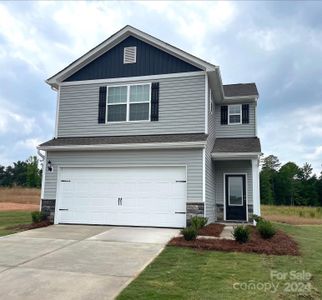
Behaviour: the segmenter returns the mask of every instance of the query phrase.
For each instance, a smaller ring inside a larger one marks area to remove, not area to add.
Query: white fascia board
[[[147,149],[166,149],[189,148],[204,148],[206,145],[206,141],[202,142],[195,142],[161,143],[142,143],[122,144],[118,144],[86,145],[79,145],[57,146],[40,146],[36,147],[40,150],[53,151],[66,151],[73,150],[71,151],[92,150],[124,150]]]
[[[218,160],[230,160],[247,159],[253,159],[259,157],[259,155],[262,153],[254,152],[236,153],[238,152],[234,153],[212,153],[211,155],[213,159]]]
[[[226,97],[225,95],[224,100],[224,101],[226,100],[230,101],[228,100],[234,100],[238,101],[239,100],[252,100],[257,101],[258,99],[258,95],[249,95],[245,96],[236,96]]]
[[[139,81],[148,81],[162,79],[168,78],[189,77],[196,76],[205,75],[205,71],[194,71],[192,72],[172,73],[168,74],[152,75],[142,76],[128,77],[114,78],[106,79],[90,80],[78,81],[64,82],[60,83],[60,86],[85,85],[83,84],[106,84],[115,83]]]
[[[166,52],[181,59],[202,69],[206,71],[211,71],[216,70],[217,66],[213,65],[194,56],[188,53],[162,41],[156,38],[137,29],[130,26],[126,26],[99,45],[88,52],[72,63],[64,69],[56,74],[50,78],[45,81],[52,86],[56,86],[62,81],[72,74],[76,72],[84,66],[92,61],[102,54],[107,51],[126,38],[131,35],[132,35]]]

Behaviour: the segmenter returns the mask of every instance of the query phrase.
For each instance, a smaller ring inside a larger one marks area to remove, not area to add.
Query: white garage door
[[[119,225],[145,226],[168,227],[184,227],[186,224],[186,171],[185,167],[144,167],[122,168],[101,168],[61,168],[60,170],[58,194],[57,199],[58,211],[56,217],[56,223],[100,224]]]

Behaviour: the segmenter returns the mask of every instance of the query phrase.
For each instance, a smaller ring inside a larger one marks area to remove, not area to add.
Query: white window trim
[[[242,105],[240,104],[230,104],[232,105],[228,105],[228,125],[238,125],[242,124]],[[233,123],[230,122],[230,116],[234,116],[235,115],[239,115],[240,117],[240,122],[236,123],[235,122]],[[230,107],[232,106],[239,106],[240,108],[240,113],[230,113]]]
[[[151,82],[147,82],[149,83],[143,83],[123,84],[107,86],[106,93],[106,116],[105,123],[107,124],[111,124],[130,123],[128,122],[133,123],[150,122],[151,120]],[[142,104],[144,103],[149,103],[149,118],[146,120],[134,120],[132,121],[129,119],[130,115],[130,104]],[[141,85],[149,85],[149,99],[148,101],[140,102],[130,102],[130,87],[133,86],[138,86]],[[109,104],[108,101],[108,89],[113,87],[127,87],[127,97],[126,102],[118,103],[113,103]],[[126,120],[124,121],[108,121],[108,106],[110,105],[126,105]]]
[[[230,199],[230,178],[231,178],[233,177],[228,175],[228,202],[229,206],[243,206],[244,198],[243,200],[244,196],[243,189],[244,191],[243,180],[245,179],[242,179],[242,185],[241,189],[242,193],[242,199],[241,204],[231,204]],[[239,177],[243,178],[242,175],[235,175],[235,177],[241,176]]]

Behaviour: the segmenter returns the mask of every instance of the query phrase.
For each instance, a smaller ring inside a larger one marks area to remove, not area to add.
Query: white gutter
[[[222,153],[212,153],[211,155],[213,159],[218,160],[223,160],[230,159],[234,160],[241,159],[253,159],[258,157],[261,153],[259,152],[250,152],[238,153],[230,152],[232,153],[224,152]]]
[[[84,145],[77,145],[55,146],[39,146],[36,148],[40,150],[51,151],[70,151],[75,150],[73,151],[90,150],[119,150],[142,149],[163,149],[186,148],[204,148],[206,145],[206,141],[200,141],[196,142],[185,142],[163,143],[142,143],[122,144],[118,144]]]

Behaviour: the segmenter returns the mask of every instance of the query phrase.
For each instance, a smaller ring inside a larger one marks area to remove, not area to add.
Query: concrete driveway
[[[49,300],[54,299],[113,299],[161,252],[168,240],[178,233],[178,230],[172,229],[144,228],[71,225],[55,225],[49,227],[32,230],[0,238],[0,298],[8,300],[15,299],[45,299]]]

